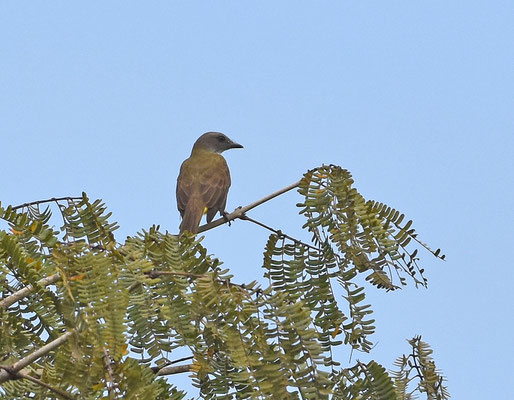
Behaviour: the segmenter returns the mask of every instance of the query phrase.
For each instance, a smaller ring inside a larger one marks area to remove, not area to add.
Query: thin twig
[[[412,347],[412,352],[410,356],[413,362],[413,364],[417,372],[418,377],[421,381],[422,380],[424,379],[424,375],[422,371],[423,367],[423,366],[418,365],[418,357],[416,354],[416,344],[413,344]],[[420,341],[416,340],[417,344],[419,344],[419,342]]]
[[[107,385],[108,392],[110,397],[112,396],[112,391],[116,391],[117,387],[117,385],[114,378],[114,373],[112,367],[112,363],[113,361],[110,356],[105,346],[103,347],[104,357],[104,363],[107,370],[109,382],[108,380]]]
[[[232,212],[207,224],[205,224],[199,227],[198,232],[199,233],[212,229],[223,224],[231,221],[241,217],[248,211],[274,198],[295,188],[299,186],[300,180],[294,183],[260,199],[246,206],[237,208]]]
[[[164,271],[152,270],[152,271],[145,273],[151,278],[156,278],[160,276],[166,275],[181,276],[199,278],[207,277],[203,274],[198,274],[180,271]]]
[[[169,363],[169,365],[175,364],[180,362],[190,360],[194,358],[194,356],[186,356],[188,357],[184,357],[176,360],[171,360]]]
[[[52,198],[44,200],[40,200],[26,203],[12,207],[12,210],[15,210],[33,205],[46,203],[51,202],[56,202],[66,200],[81,200],[84,198],[82,197],[73,197],[65,196],[67,197],[53,198]]]
[[[72,400],[76,399],[72,395],[60,389],[54,387],[30,375],[20,371],[16,372],[12,372],[12,368],[0,365],[0,369],[7,371],[12,377],[11,379],[26,379],[31,381],[39,385],[48,389],[66,399]]]
[[[192,364],[188,364],[186,365],[165,367],[160,370],[157,372],[157,376],[171,375],[176,374],[187,372],[188,372],[192,369]]]
[[[16,302],[32,293],[35,288],[31,285],[26,287],[15,292],[4,299],[0,303],[0,307],[5,310],[10,306]],[[55,274],[51,275],[42,279],[37,282],[37,285],[44,287],[56,282],[60,279],[60,273]]]
[[[247,220],[267,229],[273,232],[279,236],[280,237],[286,238],[291,240],[296,243],[300,244],[314,250],[318,252],[319,252],[323,251],[321,250],[323,249],[315,247],[297,239],[284,233],[280,230],[277,230],[261,222],[251,218],[245,215],[244,215],[239,218],[245,220]]]
[[[13,379],[12,376],[13,373],[17,373],[21,370],[35,361],[46,354],[55,349],[67,341],[70,336],[74,334],[74,331],[68,331],[60,337],[47,344],[39,349],[20,360],[11,366],[10,367],[10,372],[4,369],[4,370],[0,372],[0,383]]]
[[[175,360],[167,361],[164,366],[157,366],[151,367],[152,371],[157,374],[160,370],[167,367],[177,363],[190,360],[194,358],[194,356],[188,356]]]
[[[180,271],[165,271],[153,270],[145,274],[154,279],[160,276],[172,275],[170,276],[182,276],[196,278],[204,278],[209,277],[209,275],[203,274],[198,274]],[[228,279],[216,279],[216,282],[229,287],[236,287],[244,291],[249,295],[252,293],[261,293],[262,289],[258,288],[254,289],[251,289],[244,284],[233,283]],[[132,286],[136,286],[133,284],[129,289],[129,291]]]
[[[412,234],[408,232],[406,232],[411,239],[412,239],[428,251],[434,256],[444,261],[446,261],[445,254],[441,254],[441,250],[439,249],[435,250],[435,251],[430,248],[427,244],[417,239],[417,234]],[[398,223],[394,222],[393,223],[399,231],[402,231],[403,229]],[[409,253],[405,250],[407,254]]]
[[[317,251],[321,250],[293,238],[250,218],[244,215],[246,212],[278,196],[299,186],[300,182],[298,181],[258,200],[246,206],[238,208],[233,212],[210,223],[204,225],[199,228],[199,232],[203,232],[238,218],[247,219],[289,239],[307,246]],[[16,292],[0,302],[0,305],[4,310],[22,298],[30,294],[33,290],[33,286],[28,286]],[[13,207],[13,210],[31,205],[54,201],[69,200],[79,200],[84,197],[63,197],[59,198],[54,198],[26,203]],[[55,274],[37,281],[39,285],[44,286],[54,283],[60,278],[59,274]],[[203,275],[196,276],[188,273],[182,273],[184,276],[203,277]],[[180,272],[174,272],[175,275],[180,275]],[[134,289],[138,284],[134,285]]]

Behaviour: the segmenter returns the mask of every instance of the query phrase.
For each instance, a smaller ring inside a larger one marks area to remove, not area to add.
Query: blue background
[[[372,357],[387,367],[409,347],[404,340],[420,333],[432,346],[437,364],[449,379],[448,388],[455,399],[507,399],[512,391],[513,265],[512,261],[514,113],[514,8],[511,1],[395,1],[130,2],[112,1],[67,2],[63,1],[3,2],[0,6],[0,125],[2,165],[2,204],[13,204],[86,191],[91,198],[103,198],[121,226],[117,240],[155,224],[176,233],[179,221],[174,194],[177,171],[199,135],[208,130],[222,131],[246,148],[227,152],[233,182],[227,209],[251,202],[299,179],[306,170],[327,162],[341,165],[353,173],[357,188],[365,197],[382,201],[408,214],[423,240],[447,253],[447,263],[422,253],[430,288],[417,290],[411,287],[390,294],[370,288],[368,295],[375,311],[377,331]],[[231,269],[238,283],[262,278],[262,252],[268,232],[247,222],[240,221],[208,232],[203,243]],[[308,237],[300,229],[303,219],[297,215],[298,194],[291,192],[252,211],[250,216],[300,238]],[[182,388],[191,388],[188,376],[171,377]],[[357,354],[353,358],[367,359],[367,355]]]

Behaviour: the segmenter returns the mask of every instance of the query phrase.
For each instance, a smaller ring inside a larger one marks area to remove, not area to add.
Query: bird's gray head
[[[234,148],[243,148],[243,146],[235,142],[234,142],[222,133],[218,132],[207,132],[198,138],[193,147],[193,151],[197,149],[207,150],[208,151],[217,153],[221,153],[226,150]]]

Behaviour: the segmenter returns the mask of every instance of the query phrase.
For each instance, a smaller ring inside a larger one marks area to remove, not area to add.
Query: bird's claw
[[[226,223],[228,223],[229,226],[231,226],[231,221],[228,216],[229,215],[225,210],[222,214],[222,216],[224,219]]]

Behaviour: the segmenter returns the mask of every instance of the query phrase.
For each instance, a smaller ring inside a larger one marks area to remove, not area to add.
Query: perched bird
[[[211,221],[217,212],[224,216],[228,192],[231,184],[230,172],[225,159],[221,154],[223,151],[234,148],[244,148],[239,144],[234,142],[225,135],[218,132],[207,132],[198,138],[193,147],[190,157],[183,162],[177,180],[176,194],[178,209],[182,218],[182,222],[180,226],[180,233],[187,231],[197,233],[203,213],[207,213],[207,222]]]

